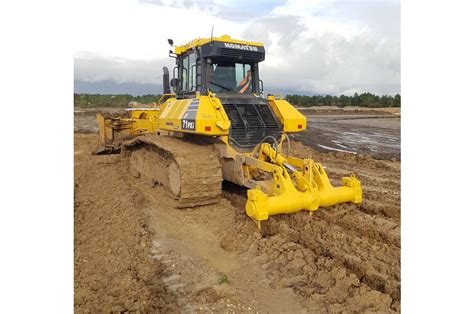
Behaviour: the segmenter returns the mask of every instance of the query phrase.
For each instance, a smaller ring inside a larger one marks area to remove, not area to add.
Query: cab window
[[[208,88],[213,92],[222,92],[245,93],[252,93],[252,69],[250,64],[227,62],[213,62],[210,67],[207,77]]]
[[[181,90],[184,91],[192,91],[196,89],[196,56],[195,52],[183,57],[182,63],[183,62],[181,77],[182,78],[181,83]]]

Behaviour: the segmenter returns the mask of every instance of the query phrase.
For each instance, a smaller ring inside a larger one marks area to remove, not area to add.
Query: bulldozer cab
[[[252,72],[255,71],[252,64],[224,61],[215,61],[208,59],[209,64],[206,67],[206,84],[208,89],[214,93],[231,92],[243,94],[258,93],[258,91],[254,88],[252,78]]]
[[[194,97],[196,91],[205,96],[210,92],[218,94],[225,94],[237,97],[240,95],[259,95],[263,93],[263,81],[259,79],[258,63],[265,60],[265,51],[263,45],[259,43],[232,40],[228,35],[216,38],[195,40],[183,46],[179,46],[175,48],[176,67],[173,70],[173,78],[171,84],[178,98],[187,98]]]

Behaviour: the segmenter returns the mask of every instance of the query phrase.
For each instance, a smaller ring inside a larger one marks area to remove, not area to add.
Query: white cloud
[[[161,83],[161,68],[164,64],[172,68],[174,60],[168,58],[167,38],[173,38],[176,43],[181,44],[198,37],[209,37],[213,25],[215,35],[229,34],[233,37],[264,42],[267,51],[266,60],[260,67],[267,91],[287,91],[336,94],[368,91],[380,94],[392,94],[400,92],[400,3],[319,1],[310,2],[289,1],[268,11],[263,15],[242,20],[227,18],[223,13],[233,8],[232,1],[185,1],[169,3],[164,5],[156,0],[107,0],[80,2],[76,11],[75,53],[75,79],[90,82],[109,80],[120,82]],[[246,7],[240,2],[238,8]]]
[[[283,6],[275,8],[272,16],[256,19],[245,31],[243,36],[250,35],[263,39],[267,44],[268,61],[261,65],[262,75],[266,80],[266,85],[276,89],[335,94],[351,94],[355,91],[368,91],[380,94],[392,94],[400,92],[400,47],[399,24],[396,5],[391,15],[387,13],[385,5],[367,3],[363,6],[358,3],[352,12],[342,16],[340,12],[346,12],[346,5],[333,1],[315,1],[312,7],[301,6],[301,2],[289,1]],[[398,32],[383,34],[372,16],[378,16],[377,11],[390,19],[384,23],[395,24],[390,30],[398,28]]]
[[[75,79],[84,82],[98,82],[111,80],[120,83],[158,84],[161,84],[162,76],[162,67],[167,65],[169,69],[174,65],[166,59],[134,60],[119,58],[105,57],[89,53],[81,53],[76,56],[75,63]]]
[[[162,66],[168,66],[171,70],[174,65],[174,60],[168,57],[169,46],[167,42],[167,38],[171,38],[179,45],[198,37],[208,37],[214,24],[216,30],[224,30],[230,35],[238,37],[242,29],[242,23],[227,21],[211,14],[207,14],[197,8],[189,9],[184,9],[174,6],[163,6],[131,0],[116,0],[90,1],[86,0],[77,5],[75,11],[75,29],[74,34],[75,56],[75,80],[87,82],[97,82],[109,80],[121,83],[161,84]]]
[[[331,0],[314,0],[310,1],[292,0],[287,0],[286,3],[273,9],[272,13],[279,15],[290,15],[305,16],[309,16],[318,12],[325,9],[337,1]]]
[[[226,20],[196,8],[185,9],[140,2],[136,0],[105,0],[97,1],[85,0],[77,3],[75,10],[75,20],[74,43],[76,52],[92,52],[111,57],[118,57],[137,60],[145,60],[168,57],[168,47],[167,38],[173,38],[176,43],[185,43],[195,38],[202,37],[209,37],[213,24],[216,31],[238,37],[245,24]]]

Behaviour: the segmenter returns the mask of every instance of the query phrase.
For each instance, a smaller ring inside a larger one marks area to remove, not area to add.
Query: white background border
[[[1,131],[0,193],[1,197],[0,218],[0,280],[2,312],[37,312],[64,313],[73,312],[73,53],[71,44],[74,25],[69,22],[75,11],[67,1],[3,1],[0,6],[1,47],[0,51]],[[472,309],[473,253],[474,244],[473,229],[473,161],[474,125],[472,93],[474,88],[472,7],[469,1],[403,1],[402,6],[402,307],[403,312],[465,312]]]

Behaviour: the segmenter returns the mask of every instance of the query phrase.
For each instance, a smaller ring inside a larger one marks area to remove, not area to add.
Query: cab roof
[[[236,44],[245,45],[249,45],[259,47],[263,47],[263,43],[256,42],[236,39],[232,39],[229,35],[224,35],[220,37],[204,38],[195,39],[191,41],[184,45],[175,47],[175,52],[178,56],[193,48],[199,47],[211,42],[212,41],[222,42]]]

